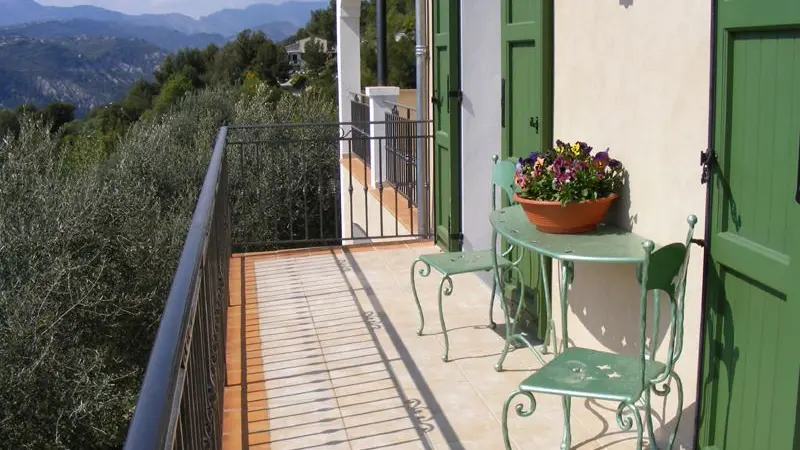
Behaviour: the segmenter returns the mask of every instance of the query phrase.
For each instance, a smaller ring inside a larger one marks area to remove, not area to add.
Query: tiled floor
[[[430,244],[396,245],[322,250],[245,257],[245,326],[246,376],[242,381],[247,397],[243,403],[235,385],[226,400],[226,450],[242,448],[242,434],[252,449],[503,449],[500,420],[503,401],[521,380],[539,365],[529,352],[521,350],[511,353],[501,374],[492,369],[502,347],[502,324],[496,332],[487,328],[489,290],[474,274],[455,277],[455,290],[445,303],[447,325],[450,333],[452,363],[439,360],[444,346],[436,309],[436,291],[439,279],[435,272],[417,282],[427,320],[423,336],[416,336],[418,320],[410,289],[409,266],[418,254],[439,251]],[[633,449],[633,432],[620,432],[613,417],[614,405],[573,399],[573,448],[583,449]],[[553,449],[559,447],[563,421],[560,398],[539,395],[537,411],[529,418],[519,418],[511,411],[510,434],[516,449]],[[502,323],[502,312],[496,307],[495,321]]]

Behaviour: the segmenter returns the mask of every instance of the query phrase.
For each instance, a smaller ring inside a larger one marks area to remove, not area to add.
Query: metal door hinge
[[[463,248],[464,235],[461,233],[451,233],[449,237],[451,242],[456,242],[458,246],[459,249]]]
[[[539,134],[539,117],[537,116],[535,117],[530,117],[530,121],[529,123],[530,127],[535,129],[537,134]]]
[[[691,243],[699,246],[704,248],[705,246],[705,239],[696,238],[692,238],[694,239],[691,239]]]
[[[700,162],[702,169],[701,180],[701,184],[705,184],[709,181],[710,175],[710,170],[716,162],[716,157],[715,152],[713,148],[701,152],[700,157]]]
[[[450,99],[454,99],[457,101],[457,105],[461,105],[463,101],[463,91],[459,90],[451,90],[447,93]]]

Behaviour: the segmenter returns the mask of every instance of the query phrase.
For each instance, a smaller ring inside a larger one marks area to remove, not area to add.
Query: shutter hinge
[[[456,100],[458,105],[461,105],[463,101],[463,91],[459,90],[451,90],[448,92],[448,96],[450,99],[454,99]]]
[[[700,164],[702,168],[701,180],[701,184],[705,184],[709,181],[710,175],[710,170],[716,162],[716,157],[714,149],[711,148],[701,152],[700,157]]]

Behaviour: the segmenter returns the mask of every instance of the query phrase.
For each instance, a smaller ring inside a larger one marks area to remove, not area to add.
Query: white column
[[[386,135],[386,114],[390,112],[393,105],[397,102],[400,91],[399,87],[366,87],[366,94],[369,99],[370,117],[370,188],[376,188],[379,182],[384,181],[387,177],[387,156],[386,147],[387,141],[383,139]]]
[[[346,123],[351,122],[351,101],[354,93],[361,93],[360,19],[361,0],[337,0],[337,40],[336,44],[337,60],[338,92],[338,101],[339,123]],[[344,155],[350,152],[349,141],[343,140],[340,144],[340,154]],[[343,137],[351,137],[351,131],[350,126],[342,126],[341,132]]]

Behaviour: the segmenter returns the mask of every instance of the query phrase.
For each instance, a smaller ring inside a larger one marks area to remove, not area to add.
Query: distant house
[[[327,53],[334,53],[335,51],[329,44],[327,40],[315,37],[310,37],[301,39],[285,47],[289,58],[290,65],[295,69],[302,69],[304,62],[303,56],[306,50],[306,45],[313,40],[321,45],[323,51]]]

